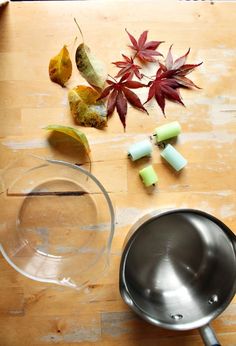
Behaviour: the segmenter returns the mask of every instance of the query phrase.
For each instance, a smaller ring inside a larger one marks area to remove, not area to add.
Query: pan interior
[[[215,223],[206,217],[198,214],[179,212],[167,214],[154,218],[140,226],[131,240],[125,261],[124,280],[128,291],[136,307],[144,318],[155,324],[174,329],[189,329],[201,326],[217,316],[229,303],[235,293],[236,267],[235,254],[232,245],[223,230]]]

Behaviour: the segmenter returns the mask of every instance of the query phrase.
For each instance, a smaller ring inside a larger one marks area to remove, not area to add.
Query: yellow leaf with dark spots
[[[100,94],[95,90],[88,86],[80,85],[68,91],[68,98],[70,106],[71,113],[75,120],[77,124],[84,126],[90,127],[94,127],[100,129],[104,128],[107,124],[107,112],[106,107],[103,101],[96,101]]]
[[[59,53],[59,54],[54,57],[50,60],[49,67],[49,75],[51,80],[56,83],[62,86],[63,87],[67,81],[68,81],[71,76],[72,72],[72,63],[69,54],[69,52],[65,45],[64,46]]]

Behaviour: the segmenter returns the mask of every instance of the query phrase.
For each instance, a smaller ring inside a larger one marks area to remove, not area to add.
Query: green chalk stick
[[[179,135],[181,131],[181,127],[178,121],[174,121],[174,122],[169,123],[161,126],[155,129],[154,135],[156,136],[156,141],[159,142],[175,137]]]
[[[143,182],[146,187],[153,185],[158,181],[158,178],[156,173],[152,165],[150,165],[146,167],[139,171],[139,174]]]

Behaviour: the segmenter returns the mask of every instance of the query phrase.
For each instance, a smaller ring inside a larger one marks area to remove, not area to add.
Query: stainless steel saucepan
[[[198,328],[206,346],[220,345],[209,323],[223,311],[234,297],[236,290],[236,237],[232,231],[218,219],[202,211],[190,209],[176,209],[163,212],[155,212],[146,216],[136,223],[129,232],[125,242],[120,267],[120,292],[125,302],[140,316],[154,325],[173,330],[186,330]]]

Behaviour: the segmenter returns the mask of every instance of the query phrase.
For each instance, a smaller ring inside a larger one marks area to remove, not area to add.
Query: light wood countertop
[[[203,345],[197,330],[178,332],[161,329],[148,324],[134,315],[121,299],[118,286],[118,272],[123,241],[132,224],[146,213],[154,209],[187,207],[201,209],[219,218],[230,228],[236,232],[236,86],[236,3],[230,2],[148,0],[144,1],[91,1],[13,2],[0,9],[0,170],[3,171],[7,164],[21,153],[30,153],[62,159],[74,163],[78,161],[79,153],[68,145],[63,148],[47,144],[48,133],[41,128],[53,123],[74,126],[67,99],[67,90],[51,82],[48,76],[48,60],[56,54],[64,44],[70,44],[69,49],[73,52],[73,41],[78,32],[73,20],[75,16],[83,31],[87,43],[96,55],[105,61],[110,74],[114,74],[115,68],[110,62],[120,60],[120,53],[129,52],[126,28],[137,37],[144,30],[149,29],[149,39],[165,40],[160,50],[166,55],[170,44],[174,43],[173,52],[176,57],[183,54],[191,47],[188,63],[197,63],[203,61],[202,65],[191,74],[191,79],[203,89],[196,90],[182,90],[182,94],[186,107],[167,102],[165,119],[155,102],[148,104],[149,116],[129,106],[125,133],[116,113],[111,118],[106,129],[102,131],[91,128],[83,128],[91,145],[92,172],[103,184],[108,191],[114,204],[116,216],[116,229],[112,246],[111,263],[108,274],[90,288],[90,293],[81,296],[73,289],[32,281],[16,272],[0,256],[0,346],[30,346],[54,344],[64,345],[129,346],[192,346]],[[181,174],[176,174],[161,160],[158,147],[154,149],[152,160],[145,159],[132,163],[127,157],[127,149],[135,141],[149,137],[157,126],[177,119],[183,127],[175,147],[188,159],[188,164]],[[223,346],[236,346],[236,298],[229,306],[212,324]],[[159,175],[158,187],[152,192],[146,190],[140,180],[137,172],[151,161]],[[84,82],[75,67],[68,87]],[[91,295],[97,297],[90,302]]]

